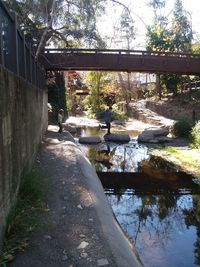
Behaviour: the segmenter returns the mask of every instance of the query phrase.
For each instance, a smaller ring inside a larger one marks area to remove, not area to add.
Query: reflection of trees
[[[200,265],[200,195],[194,195],[193,198],[193,206],[192,208],[188,210],[186,209],[183,211],[185,216],[185,223],[189,229],[190,226],[195,226],[197,230],[197,239],[195,243],[194,244],[195,263],[196,264]]]
[[[147,148],[133,144],[129,144],[113,145],[109,145],[107,142],[99,147],[97,146],[91,146],[88,151],[87,156],[97,171],[106,171],[109,169],[110,171],[119,172],[133,172],[137,170],[141,160],[142,160],[147,157]]]
[[[154,242],[154,245],[158,245],[165,246],[167,242],[172,236],[174,231],[182,231],[184,227],[184,222],[182,218],[182,207],[177,204],[180,196],[171,194],[165,195],[130,195],[124,195],[120,197],[120,201],[115,197],[110,198],[110,201],[113,208],[115,214],[120,224],[131,240],[136,244],[139,236],[143,239],[144,244],[139,245],[146,246],[145,242]]]

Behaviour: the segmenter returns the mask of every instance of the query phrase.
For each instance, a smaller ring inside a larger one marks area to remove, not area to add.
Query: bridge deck
[[[130,71],[154,73],[169,73],[193,75],[200,75],[200,54],[177,53],[159,52],[132,50],[115,50],[79,49],[45,49],[44,53],[41,57],[42,62],[47,70],[89,70],[112,71],[125,71],[130,72]]]

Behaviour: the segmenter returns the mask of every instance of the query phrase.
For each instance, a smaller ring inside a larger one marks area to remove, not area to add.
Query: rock
[[[44,239],[51,239],[53,238],[49,235],[44,235]]]
[[[83,238],[87,237],[83,234],[80,234],[81,239],[82,238]]]
[[[76,133],[76,131],[77,131],[75,126],[73,125],[63,123],[63,129],[64,129],[69,132],[72,133]]]
[[[165,137],[169,134],[169,129],[168,127],[164,127],[162,128],[149,128],[143,131],[138,137],[138,142],[158,143],[167,142],[169,141],[169,138]]]
[[[107,141],[118,142],[125,143],[130,141],[130,137],[129,135],[121,134],[108,134],[104,135],[104,140]]]
[[[75,140],[71,134],[72,133],[70,133],[66,131],[67,132],[63,132],[62,134],[62,138],[61,136],[62,140],[68,141],[72,141],[71,142],[75,143]]]
[[[105,266],[109,265],[109,263],[107,259],[100,259],[98,260],[97,261],[97,266]]]
[[[67,255],[63,255],[62,259],[63,261],[67,261],[68,260],[68,256]]]
[[[172,141],[172,138],[165,136],[160,136],[162,137],[158,137],[158,141],[161,143],[170,142]]]
[[[96,144],[101,143],[101,138],[97,136],[90,136],[88,137],[80,137],[79,139],[79,143],[88,144]]]
[[[88,254],[86,252],[82,252],[81,255],[82,258],[87,258]]]
[[[76,248],[78,249],[82,249],[86,248],[89,244],[88,242],[82,241],[78,247]]]

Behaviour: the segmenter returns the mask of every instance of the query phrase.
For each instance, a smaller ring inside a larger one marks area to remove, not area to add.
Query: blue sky
[[[147,6],[148,0],[119,0],[123,3],[129,7],[131,11],[132,17],[135,23],[136,31],[136,37],[133,49],[143,49],[145,42],[145,35],[146,29],[144,23],[147,25],[151,24],[153,17],[153,9]],[[106,15],[101,18],[98,24],[101,34],[105,36],[106,40],[113,36],[113,26],[117,25],[122,8],[118,7],[114,7],[111,3],[107,6]],[[194,40],[200,40],[200,0],[182,0],[183,6],[187,10],[188,14],[188,18],[192,20],[192,26],[194,34]],[[166,0],[166,7],[164,11],[164,15],[168,15],[170,19],[170,12],[173,13],[174,0]],[[112,43],[110,48],[116,47],[116,45]]]

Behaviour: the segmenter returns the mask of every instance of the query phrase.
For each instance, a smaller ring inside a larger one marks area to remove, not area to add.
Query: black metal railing
[[[33,84],[43,89],[45,82],[45,72],[44,68],[40,65],[38,61],[36,61],[34,55],[31,50],[31,46],[25,42],[25,38],[18,26],[17,21],[16,14],[10,12],[2,2],[1,0],[0,1],[0,64],[17,75],[23,78]]]

